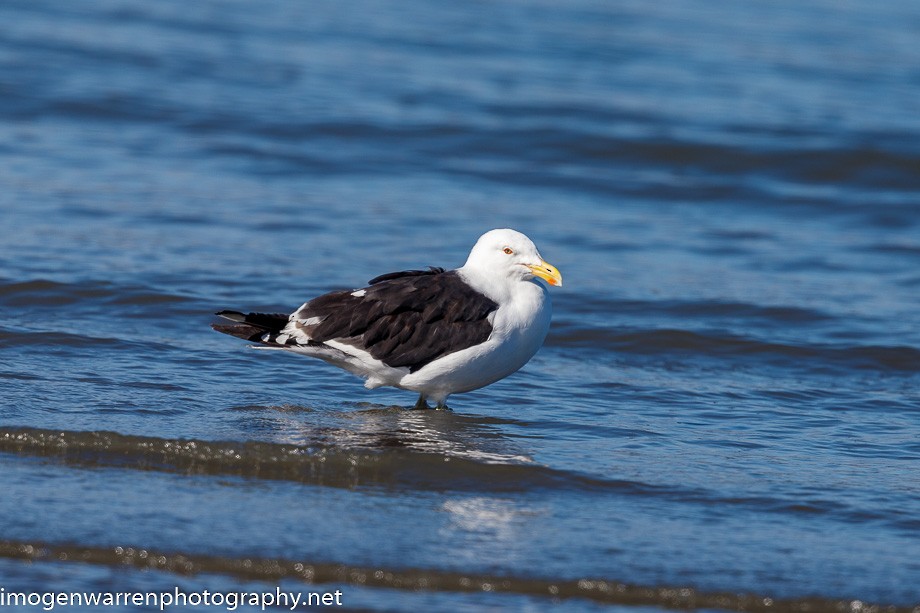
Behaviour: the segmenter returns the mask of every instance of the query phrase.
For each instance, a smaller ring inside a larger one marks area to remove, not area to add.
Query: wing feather
[[[292,335],[292,341],[318,343],[337,341],[364,350],[391,367],[408,367],[412,373],[438,358],[483,342],[488,338],[493,330],[487,316],[499,307],[495,302],[471,288],[455,271],[446,272],[434,268],[427,271],[407,271],[380,276],[372,280],[369,286],[359,291],[337,291],[316,298],[306,303],[291,316],[291,322],[284,331]]]

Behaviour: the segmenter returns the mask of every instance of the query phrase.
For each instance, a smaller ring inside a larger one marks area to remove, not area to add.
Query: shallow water
[[[4,2],[0,8],[0,293],[0,584],[8,590],[102,590],[311,588],[293,565],[313,567],[317,589],[343,589],[348,607],[365,610],[541,610],[558,602],[579,610],[638,606],[830,611],[854,600],[908,607],[920,605],[920,156],[918,9],[913,3],[775,3],[759,6],[700,3],[509,2],[471,5],[200,2]],[[454,412],[406,410],[416,398],[396,390],[366,390],[351,375],[300,357],[251,351],[207,327],[218,309],[289,311],[320,292],[358,286],[382,272],[433,265],[457,267],[480,232],[507,225],[526,232],[565,276],[565,287],[552,289],[555,322],[543,350],[519,373],[485,389],[449,399]],[[152,570],[125,551],[149,551],[167,561]],[[261,560],[272,572],[241,571],[246,560]]]

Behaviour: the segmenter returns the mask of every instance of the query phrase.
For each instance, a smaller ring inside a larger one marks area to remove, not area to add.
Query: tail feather
[[[305,355],[317,358],[345,369],[359,376],[367,378],[373,374],[367,371],[367,366],[350,354],[320,342],[294,338],[283,330],[289,322],[289,316],[284,314],[244,313],[236,311],[224,310],[215,314],[235,324],[212,324],[211,327],[216,331],[254,343],[253,348],[260,349],[293,351]]]
[[[252,342],[263,342],[262,337],[267,333],[262,329],[242,324],[238,325],[212,324],[211,326],[215,331],[226,334]]]
[[[289,320],[288,314],[270,313],[251,313],[245,314],[241,312],[229,310],[223,310],[215,314],[226,319],[240,323],[244,323],[268,331],[278,331],[285,327]]]
[[[211,328],[216,331],[252,342],[273,344],[274,338],[285,326],[288,322],[290,316],[282,314],[250,313],[246,314],[236,311],[224,310],[216,313],[216,315],[237,323],[233,325],[221,324],[212,324]]]

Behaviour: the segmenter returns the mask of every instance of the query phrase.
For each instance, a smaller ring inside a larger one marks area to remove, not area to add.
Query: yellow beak
[[[556,286],[562,286],[562,277],[558,269],[545,261],[541,261],[540,265],[528,265],[534,275],[544,280],[551,285]]]

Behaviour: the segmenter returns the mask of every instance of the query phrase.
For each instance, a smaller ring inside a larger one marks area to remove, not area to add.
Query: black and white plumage
[[[257,343],[256,348],[284,350],[319,358],[364,378],[366,388],[392,386],[420,393],[418,407],[425,407],[429,398],[442,408],[450,394],[474,390],[506,377],[524,365],[541,346],[550,326],[551,307],[547,289],[536,278],[558,286],[563,282],[557,269],[545,262],[530,239],[515,230],[501,229],[487,232],[476,243],[463,267],[449,271],[439,268],[398,272],[378,276],[362,289],[331,292],[308,301],[290,315],[222,311],[217,314],[236,323],[212,325],[215,330]]]

